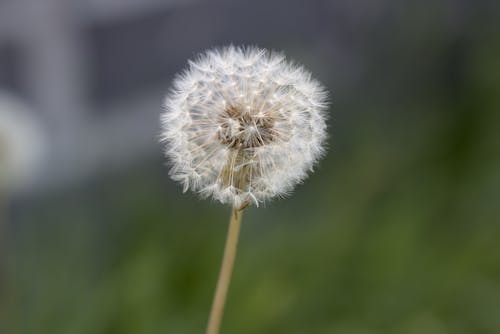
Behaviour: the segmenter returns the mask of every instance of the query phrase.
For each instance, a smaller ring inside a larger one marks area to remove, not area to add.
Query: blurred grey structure
[[[165,89],[165,85],[149,75],[158,64],[140,53],[153,50],[141,50],[142,38],[154,38],[150,19],[156,20],[157,26],[169,12],[183,6],[189,5],[190,1],[160,0],[134,1],[95,0],[89,1],[39,0],[0,0],[0,88],[24,99],[40,113],[50,131],[51,154],[44,179],[46,184],[64,184],[80,178],[105,165],[122,164],[151,148],[157,134],[152,132],[156,125],[157,115],[161,102],[158,98],[160,91]],[[137,53],[133,55],[122,54],[123,40],[132,37],[139,37],[131,42],[136,44],[123,49]],[[144,85],[145,89],[135,89],[139,85]],[[121,64],[129,68],[120,68]]]

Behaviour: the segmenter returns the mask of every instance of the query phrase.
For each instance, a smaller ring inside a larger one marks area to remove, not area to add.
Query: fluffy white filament
[[[225,48],[206,51],[193,61],[189,61],[189,67],[176,77],[164,104],[165,110],[161,117],[162,125],[162,140],[166,145],[166,154],[172,165],[169,175],[184,186],[184,191],[191,189],[204,197],[212,197],[221,202],[239,206],[252,202],[256,205],[275,196],[283,196],[290,192],[296,184],[303,180],[323,153],[326,134],[326,123],[327,93],[318,81],[312,79],[310,73],[300,66],[287,62],[283,55],[256,48],[241,48],[230,46]]]

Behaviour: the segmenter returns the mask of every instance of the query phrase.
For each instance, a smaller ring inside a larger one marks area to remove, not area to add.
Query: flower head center
[[[264,113],[255,113],[251,110],[233,106],[229,106],[218,116],[219,127],[217,135],[220,142],[230,148],[241,149],[256,148],[267,144],[271,142],[275,139],[274,126],[275,121],[273,117]]]

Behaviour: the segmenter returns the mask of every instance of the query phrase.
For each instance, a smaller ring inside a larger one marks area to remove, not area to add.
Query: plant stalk
[[[214,297],[207,328],[206,334],[219,334],[227,293],[232,274],[236,254],[243,211],[243,207],[233,207],[231,214],[224,252],[222,263]]]

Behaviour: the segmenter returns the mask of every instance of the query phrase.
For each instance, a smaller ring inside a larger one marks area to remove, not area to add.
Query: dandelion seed
[[[165,111],[162,115],[162,140],[165,144],[167,156],[172,166],[170,174],[173,179],[182,183],[185,190],[191,189],[204,197],[211,197],[221,202],[239,206],[249,201],[256,205],[277,196],[284,196],[291,192],[296,184],[304,179],[323,153],[326,136],[325,111],[327,107],[326,92],[319,82],[311,78],[310,73],[303,68],[288,62],[283,55],[258,48],[240,48],[232,46],[205,52],[189,63],[189,67],[176,77],[164,104]]]

